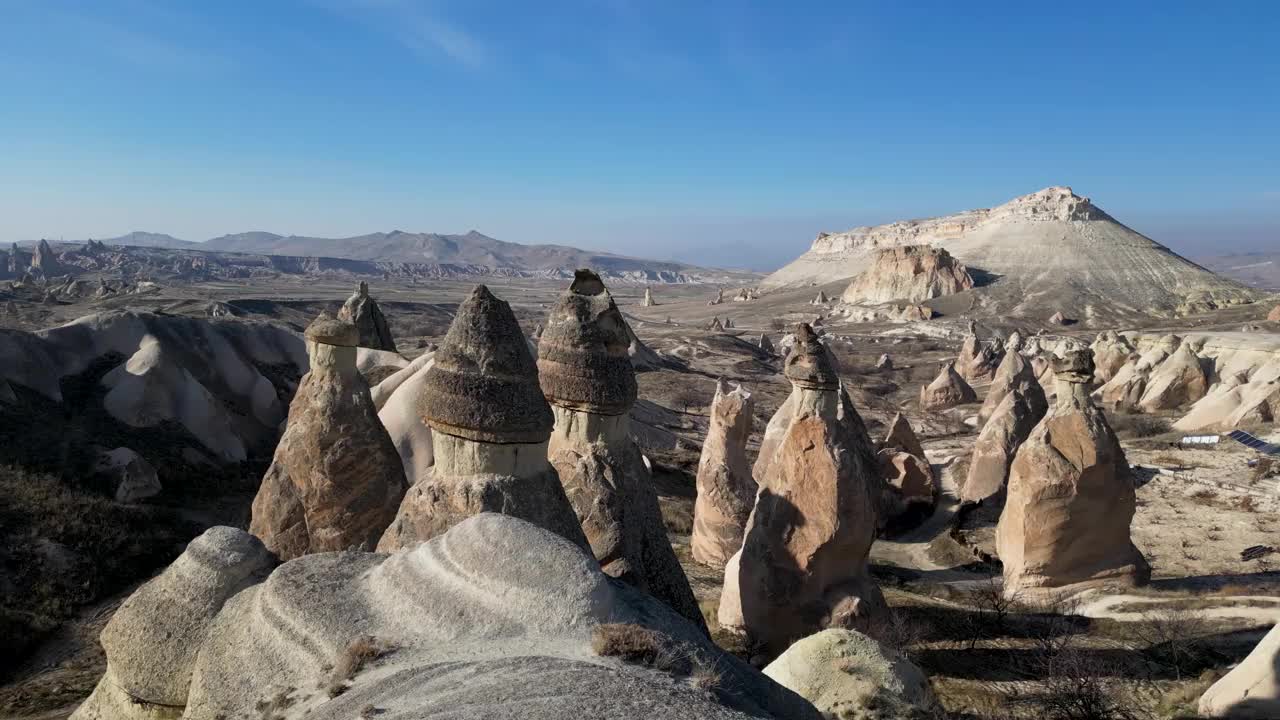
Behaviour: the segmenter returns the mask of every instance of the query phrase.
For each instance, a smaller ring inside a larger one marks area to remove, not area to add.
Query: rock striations
[[[826,627],[864,627],[884,610],[884,599],[867,570],[867,556],[877,531],[878,473],[870,441],[851,407],[846,413],[833,358],[808,325],[800,324],[795,332],[795,343],[783,366],[794,390],[779,412],[789,418],[773,449],[762,448],[763,475],[756,475],[761,488],[746,528],[743,547],[727,564],[718,620],[724,628],[739,630],[766,649],[779,653],[793,641]]]
[[[389,552],[435,537],[463,520],[483,512],[498,512],[519,517],[587,547],[583,533],[554,468],[547,461],[547,445],[553,426],[552,413],[538,383],[538,374],[528,345],[508,304],[494,296],[484,285],[478,285],[462,303],[422,382],[418,410],[431,431],[434,463],[429,473],[408,490],[395,518],[377,546],[380,551]]]
[[[301,382],[290,408],[287,426],[253,503],[250,530],[273,552],[285,560],[310,553],[351,549],[372,551],[394,516],[406,489],[405,473],[395,446],[379,419],[366,382],[356,367],[356,328],[349,323],[322,314],[305,331],[311,369]]]
[[[746,448],[751,429],[754,405],[751,394],[739,385],[731,389],[720,379],[711,407],[711,420],[701,454],[696,481],[697,492],[690,548],[695,561],[722,569],[730,557],[741,547],[746,522],[754,503],[757,488],[746,456]]]
[[[555,420],[548,453],[593,553],[605,572],[652,594],[698,625],[704,621],[685,575],[668,540],[651,477],[630,434],[630,411],[636,400],[637,385],[627,350],[631,338],[627,324],[600,278],[590,270],[579,270],[573,282],[551,309],[539,347],[538,376],[544,396],[551,404]]]
[[[1145,582],[1151,570],[1131,540],[1130,526],[1135,510],[1135,490],[1132,474],[1122,449],[1104,415],[1090,400],[1087,387],[1094,373],[1091,351],[1079,349],[1053,361],[1058,384],[1057,402],[1017,452],[1010,471],[1005,506],[996,529],[997,551],[1004,567],[1004,591],[1008,596],[1054,590],[1069,586],[1114,582],[1128,584]]]
[[[369,295],[367,282],[360,282],[357,291],[344,304],[339,313],[339,317],[353,324],[357,328],[359,339],[359,346],[394,352],[398,352],[387,322],[375,300]]]
[[[974,288],[974,280],[964,265],[956,260],[945,250],[926,245],[908,245],[875,250],[870,266],[855,278],[842,295],[842,302],[854,304],[875,304],[897,301],[916,303]]]

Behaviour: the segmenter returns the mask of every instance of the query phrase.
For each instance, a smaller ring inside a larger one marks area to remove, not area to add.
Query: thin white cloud
[[[494,55],[485,43],[456,23],[445,18],[438,3],[409,0],[320,0],[318,5],[356,19],[383,33],[423,59],[433,61],[442,58],[473,69],[493,63]]]

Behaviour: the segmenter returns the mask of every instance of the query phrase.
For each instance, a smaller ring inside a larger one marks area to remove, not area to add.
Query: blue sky
[[[788,2],[577,0],[530,2],[399,0],[99,0],[0,0],[0,240],[105,237],[143,229],[195,240],[252,229],[338,237],[380,230],[462,232],[471,229],[516,242],[554,242],[652,257],[767,269],[802,251],[819,231],[989,206],[1052,184],[1069,184],[1126,223],[1185,253],[1280,246],[1280,3]]]

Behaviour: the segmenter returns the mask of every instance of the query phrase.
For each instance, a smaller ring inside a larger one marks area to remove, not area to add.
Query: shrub
[[[340,653],[331,672],[327,687],[327,691],[330,697],[336,697],[348,689],[350,680],[369,662],[395,650],[395,646],[368,635],[363,635],[352,639]]]

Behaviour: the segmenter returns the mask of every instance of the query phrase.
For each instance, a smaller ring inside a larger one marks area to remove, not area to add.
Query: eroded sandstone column
[[[418,411],[431,428],[434,463],[430,471],[407,492],[396,517],[378,544],[378,551],[390,552],[435,537],[464,519],[483,512],[497,512],[518,517],[587,547],[586,540],[557,476],[546,455],[553,422],[550,409],[538,385],[537,371],[529,347],[508,304],[494,296],[484,285],[478,285],[462,304],[423,381]]]
[[[370,296],[367,282],[361,281],[357,290],[344,304],[339,314],[339,318],[352,323],[357,328],[360,346],[393,352],[398,352],[387,322],[376,301]]]
[[[756,488],[746,456],[746,448],[751,430],[754,405],[751,394],[739,385],[731,389],[720,379],[711,407],[711,421],[701,454],[697,477],[697,490],[691,548],[693,558],[701,563],[720,569],[741,546],[746,522],[754,503]]]
[[[650,593],[701,627],[705,624],[685,575],[667,537],[652,479],[629,432],[629,412],[637,397],[635,377],[628,351],[632,335],[601,279],[590,270],[578,270],[574,280],[550,311],[538,349],[538,372],[543,394],[552,405],[555,421],[549,447],[550,458],[592,550],[604,571]]]
[[[764,470],[756,503],[747,525],[743,547],[727,564],[719,615],[720,625],[745,632],[753,641],[776,653],[797,639],[827,627],[863,627],[884,608],[883,596],[868,574],[866,559],[877,530],[878,476],[870,441],[842,409],[842,395],[833,357],[807,324],[800,324],[795,332],[795,343],[783,369],[793,388],[787,410],[791,418]]]
[[[322,313],[307,329],[305,335],[311,368],[301,381],[290,407],[287,425],[253,503],[250,531],[283,560],[310,553],[353,549],[372,550],[395,514],[407,485],[402,464],[394,444],[379,419],[368,385],[356,367],[357,330],[353,325]]]
[[[1011,466],[1006,504],[997,527],[997,551],[1004,566],[1005,594],[1012,595],[1059,589],[1067,586],[1113,582],[1130,584],[1146,582],[1151,569],[1131,540],[1130,527],[1135,508],[1135,491],[1132,475],[1123,451],[1103,413],[1091,402],[1088,389],[1094,370],[1091,350],[1072,350],[1063,358],[1054,358],[1058,400],[1020,448]]]

